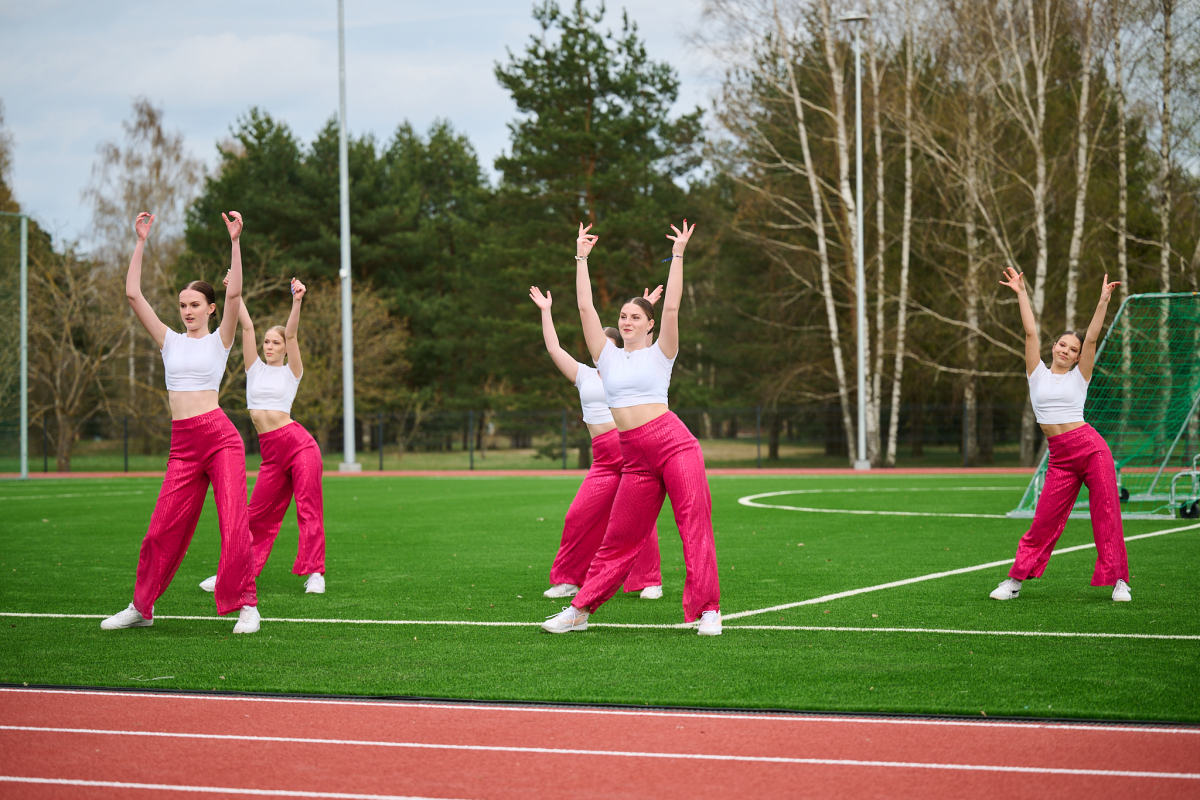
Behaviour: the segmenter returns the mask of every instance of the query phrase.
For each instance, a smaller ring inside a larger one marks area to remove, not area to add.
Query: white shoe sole
[[[1115,602],[1131,602],[1132,598],[1130,594],[1126,594],[1122,596],[1118,596],[1114,594],[1111,599]]]
[[[547,624],[543,624],[542,629],[548,633],[559,634],[580,631],[586,631],[588,627],[587,621],[567,628],[562,628],[555,626],[551,626]]]
[[[1019,596],[1019,591],[1013,592],[1010,590],[1005,590],[1002,592],[999,590],[995,590],[988,596],[992,599],[999,600],[1006,600],[1017,599]]]
[[[719,628],[715,630],[698,629],[697,634],[703,636],[717,636],[722,635],[722,630]]]
[[[141,621],[137,621],[127,624],[109,624],[109,619],[103,620],[100,626],[102,630],[116,630],[132,628],[149,627],[153,625],[153,619],[147,620],[143,618]]]
[[[639,599],[652,600],[662,599],[663,595],[663,591],[661,586],[653,586],[651,587],[647,587],[640,592]]]
[[[213,577],[201,582],[199,586],[203,591],[212,593],[215,592],[215,576]]]
[[[544,597],[555,599],[559,598],[574,597],[578,592],[580,588],[576,587],[571,590],[564,591],[553,588],[546,590],[543,594]]]

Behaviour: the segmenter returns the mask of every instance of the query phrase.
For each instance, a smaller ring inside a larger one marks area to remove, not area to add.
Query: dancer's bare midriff
[[[184,420],[210,412],[219,408],[218,399],[218,392],[214,390],[200,390],[196,391],[168,391],[172,420]]]
[[[257,409],[250,409],[249,413],[258,434],[265,434],[279,429],[293,423],[289,413],[277,410]]]
[[[622,431],[629,431],[642,426],[667,413],[669,409],[666,403],[647,403],[621,408],[615,408],[611,409],[617,428]]]
[[[1040,424],[1041,429],[1047,438],[1069,432],[1077,429],[1088,423],[1081,421],[1057,424]]]

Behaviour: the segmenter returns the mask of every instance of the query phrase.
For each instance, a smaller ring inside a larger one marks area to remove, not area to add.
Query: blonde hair
[[[284,326],[276,325],[268,328],[264,335],[264,345],[266,335],[272,332],[278,331],[281,339],[283,339],[285,346],[285,350],[283,354],[284,363],[286,363],[287,354],[286,353],[286,330]]]

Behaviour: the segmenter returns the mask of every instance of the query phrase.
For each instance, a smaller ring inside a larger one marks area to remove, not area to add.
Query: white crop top
[[[168,391],[191,391],[218,390],[225,370],[230,348],[223,345],[218,331],[201,338],[192,338],[167,328],[161,352],[163,360],[166,386]]]
[[[606,341],[597,364],[602,380],[607,405],[611,408],[621,408],[650,403],[668,403],[668,392],[674,359],[667,359],[657,341],[650,347],[631,351],[617,348],[611,341]]]
[[[1044,363],[1040,362],[1028,378],[1031,404],[1038,424],[1063,424],[1084,421],[1084,409],[1088,387],[1088,383],[1076,367],[1063,375],[1055,375]]]
[[[247,410],[275,410],[290,414],[300,381],[287,365],[269,366],[258,357],[246,372],[246,396]]]
[[[583,415],[583,421],[588,424],[601,424],[613,422],[613,417],[606,400],[604,388],[597,369],[579,363],[575,384],[579,392]]]

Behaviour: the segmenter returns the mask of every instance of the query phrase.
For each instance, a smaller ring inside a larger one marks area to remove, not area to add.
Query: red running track
[[[888,798],[912,796],[927,800],[956,797],[1069,798],[1123,797],[1190,798],[1200,797],[1200,728],[834,717],[324,700],[3,688],[0,692],[0,796],[7,798],[139,798],[214,795],[219,797],[430,798],[497,800],[616,798]]]

